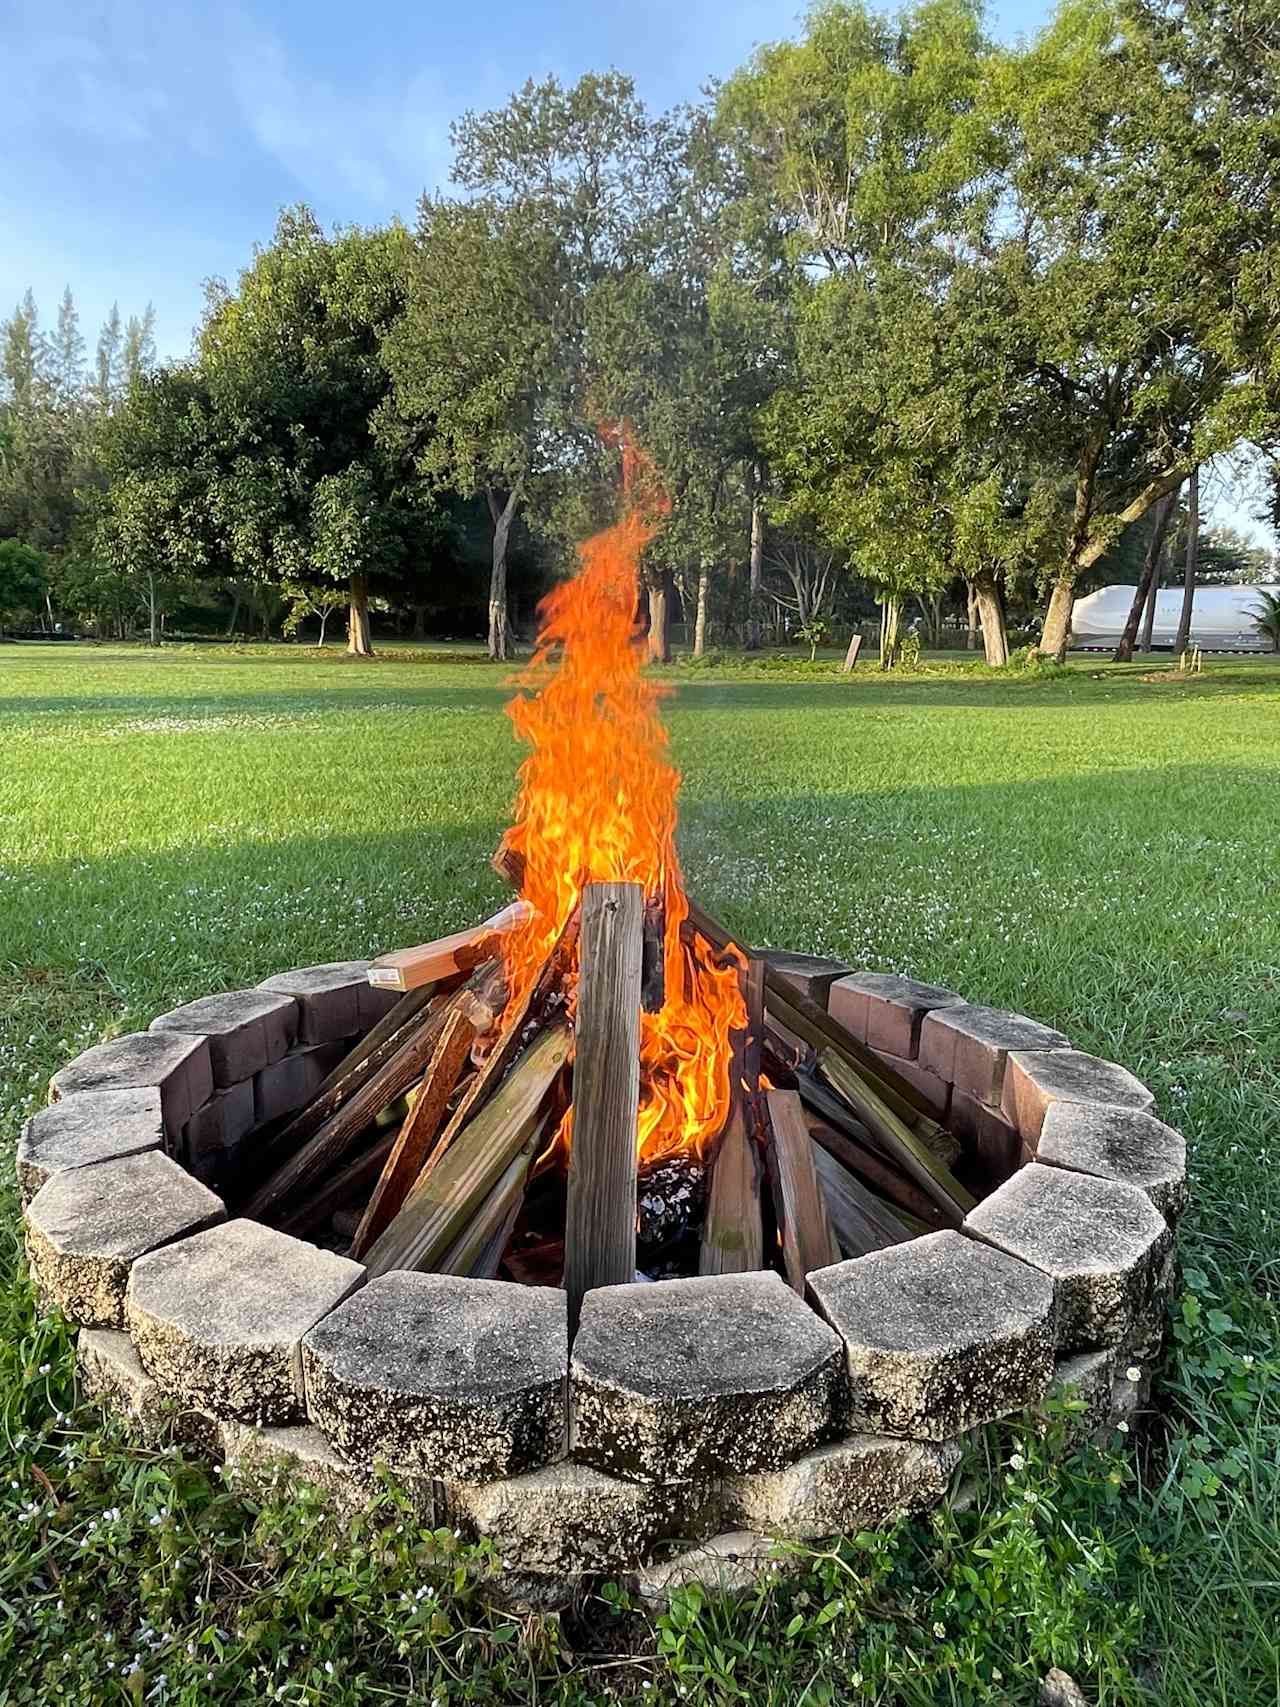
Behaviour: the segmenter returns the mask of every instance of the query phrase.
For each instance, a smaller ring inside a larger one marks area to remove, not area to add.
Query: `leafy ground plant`
[[[992,1431],[973,1449],[960,1500],[923,1521],[801,1557],[797,1576],[736,1603],[689,1589],[656,1616],[615,1585],[563,1618],[504,1614],[485,1595],[503,1567],[487,1550],[424,1528],[392,1487],[365,1521],[336,1533],[317,1500],[287,1484],[250,1499],[195,1456],[134,1445],[76,1391],[70,1334],[36,1314],[22,1268],[11,1146],[56,1066],[85,1045],[213,988],[242,986],[282,967],[418,941],[483,915],[500,897],[486,861],[506,816],[518,754],[502,715],[503,673],[463,656],[405,653],[359,668],[281,647],[180,652],[7,647],[0,682],[0,1272],[0,1703],[566,1703],[1033,1703],[1045,1669],[1062,1665],[1097,1703],[1266,1705],[1280,1700],[1280,1359],[1275,1112],[1280,1091],[1280,929],[1274,906],[1280,672],[1270,663],[1208,664],[1202,677],[1170,684],[1094,664],[1008,681],[978,670],[939,676],[679,674],[668,720],[686,782],[681,842],[693,889],[749,939],[844,955],[854,964],[904,970],[1037,1015],[1139,1072],[1192,1142],[1192,1194],[1170,1350],[1147,1426],[1103,1450],[1069,1454],[1029,1425]]]

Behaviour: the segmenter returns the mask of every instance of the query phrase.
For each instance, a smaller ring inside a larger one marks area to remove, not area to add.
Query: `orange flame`
[[[522,894],[533,906],[529,921],[503,941],[511,1008],[529,989],[588,881],[628,881],[642,885],[646,898],[664,902],[665,989],[661,1011],[641,1015],[641,1092],[638,1139],[640,1159],[648,1162],[680,1150],[700,1155],[723,1128],[730,1102],[731,1032],[747,1023],[736,957],[721,957],[698,935],[690,952],[681,939],[688,906],[674,838],[680,776],[669,758],[667,734],[658,712],[664,689],[642,676],[643,644],[637,626],[640,556],[667,507],[648,465],[622,433],[625,508],[621,520],[580,547],[581,570],[542,601],[540,637],[531,664],[514,679],[519,691],[507,708],[515,730],[531,750],[520,769],[515,818],[504,844],[524,859]]]

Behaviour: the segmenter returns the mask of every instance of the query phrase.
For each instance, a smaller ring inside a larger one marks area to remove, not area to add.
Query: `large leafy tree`
[[[1280,322],[1280,210],[1274,192],[1280,160],[1275,11],[1268,0],[1124,0],[1072,0],[1031,50],[1011,63],[996,93],[998,114],[1016,138],[1008,173],[1011,229],[1000,229],[985,269],[992,301],[1016,347],[1021,382],[1012,399],[1033,442],[1052,446],[1070,478],[1070,510],[1040,646],[1060,658],[1068,642],[1072,600],[1079,580],[1127,526],[1180,486],[1198,464],[1246,436],[1273,443],[1277,432],[1275,351]]]
[[[487,200],[468,203],[426,198],[421,207],[417,240],[409,267],[407,307],[383,341],[383,358],[394,385],[394,401],[382,411],[380,430],[388,454],[409,459],[435,492],[484,497],[492,524],[488,643],[491,657],[506,658],[512,641],[508,609],[508,556],[513,525],[522,508],[546,513],[554,503],[555,487],[580,461],[588,439],[583,407],[580,345],[572,279],[562,248],[531,205],[504,207]]]

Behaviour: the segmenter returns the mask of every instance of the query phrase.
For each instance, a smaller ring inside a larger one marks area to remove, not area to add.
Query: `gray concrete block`
[[[233,1421],[219,1423],[221,1445],[230,1483],[262,1494],[279,1493],[294,1481],[305,1482],[323,1494],[341,1518],[350,1518],[368,1509],[383,1490],[383,1481],[374,1467],[351,1464],[337,1453],[320,1431],[310,1424],[260,1427]],[[397,1485],[409,1496],[415,1518],[430,1529],[448,1520],[437,1501],[437,1485],[429,1478],[401,1479]]]
[[[1180,1216],[1187,1202],[1186,1144],[1183,1136],[1152,1115],[1136,1109],[1102,1104],[1053,1102],[1045,1112],[1035,1156],[1041,1164],[1122,1181],[1142,1190],[1171,1224]]]
[[[1001,1106],[1003,1117],[1018,1129],[1025,1143],[1037,1143],[1047,1108],[1055,1101],[1078,1103],[1094,1102],[1147,1110],[1154,1104],[1154,1096],[1136,1077],[1121,1066],[1075,1049],[1048,1051],[1010,1052],[1006,1063]]]
[[[961,1004],[962,998],[953,991],[892,974],[863,972],[836,981],[831,987],[827,1004],[832,1017],[872,1048],[911,1061],[918,1057],[921,1028],[926,1014],[938,1008]]]
[[[125,1289],[131,1266],[141,1255],[223,1220],[223,1202],[164,1154],[150,1151],[53,1174],[24,1209],[27,1255],[32,1278],[40,1294],[74,1322],[87,1327],[122,1327]]]
[[[258,1423],[289,1423],[305,1416],[300,1346],[303,1335],[364,1281],[364,1266],[252,1221],[238,1218],[138,1259],[129,1277],[125,1310],[127,1326],[144,1367],[169,1392],[221,1418]]]
[[[185,1124],[213,1093],[213,1082],[207,1039],[184,1034],[143,1032],[123,1035],[88,1049],[53,1075],[50,1084],[52,1101],[80,1092],[153,1088],[158,1090],[168,1143],[175,1146]]]
[[[393,1470],[463,1481],[485,1481],[530,1471],[564,1454],[566,1426],[567,1312],[564,1292],[509,1283],[395,1271],[370,1282],[309,1332],[302,1343],[308,1414],[344,1456],[360,1461],[384,1460]]]
[[[850,975],[854,969],[844,962],[827,957],[784,950],[767,949],[760,952],[766,963],[800,993],[826,1009],[831,985],[839,978]]]
[[[254,1086],[252,1080],[215,1092],[208,1103],[184,1127],[180,1154],[185,1166],[197,1177],[208,1183],[234,1156],[244,1138],[256,1125],[256,1106]]]
[[[17,1146],[16,1167],[22,1203],[27,1203],[53,1173],[165,1147],[165,1133],[159,1091],[152,1086],[138,1089],[78,1092],[67,1095],[29,1120],[24,1127]]]
[[[292,996],[299,1007],[298,1041],[304,1045],[325,1043],[349,1037],[373,1025],[365,1016],[379,1013],[379,1005],[367,980],[368,960],[326,964],[283,972],[262,981],[257,989]]]
[[[933,1443],[863,1435],[822,1446],[779,1471],[727,1479],[723,1491],[725,1518],[739,1528],[782,1538],[805,1539],[849,1534],[887,1524],[931,1506],[943,1496],[961,1454],[956,1442]]]
[[[1037,1269],[948,1230],[814,1272],[808,1282],[820,1309],[845,1342],[850,1386],[843,1420],[844,1432],[883,1434],[941,1442],[1038,1401],[1049,1384],[1053,1363],[1053,1286]]]
[[[1111,1348],[1082,1353],[1058,1360],[1046,1399],[1069,1408],[1065,1423],[1066,1438],[1069,1445],[1078,1445],[1097,1434],[1107,1423],[1111,1409],[1115,1356]]]
[[[876,1050],[877,1056],[891,1069],[913,1086],[923,1097],[930,1113],[934,1119],[945,1122],[948,1114],[952,1087],[947,1081],[921,1065],[919,1061],[897,1056],[883,1050]]]
[[[666,1603],[673,1590],[696,1584],[718,1595],[738,1595],[754,1592],[760,1585],[805,1573],[811,1563],[803,1552],[785,1550],[774,1538],[740,1531],[722,1533],[674,1556],[645,1566],[633,1580],[638,1597],[656,1606]]]
[[[747,1472],[780,1466],[817,1443],[831,1428],[841,1364],[839,1339],[774,1273],[760,1273],[606,1287],[587,1293],[571,1362],[574,1457],[623,1478],[651,1481],[703,1480],[727,1471]]]
[[[1172,1240],[1168,1225],[1147,1196],[1138,1187],[1034,1163],[1024,1167],[967,1216],[964,1231],[1038,1269],[1052,1281],[1055,1298],[1056,1340],[1060,1354],[1117,1344],[1152,1312]]]
[[[980,1104],[1000,1106],[1006,1064],[1009,1051],[1049,1051],[1070,1047],[1065,1035],[1023,1015],[989,1007],[964,1003],[934,1010],[925,1016],[920,1031],[920,1063]]]
[[[672,1487],[621,1480],[577,1462],[563,1461],[519,1476],[480,1484],[446,1484],[443,1493],[447,1518],[494,1542],[503,1557],[519,1563],[520,1569],[544,1573],[613,1572],[638,1565],[659,1538],[669,1533],[685,1503]],[[713,1510],[711,1489],[707,1489],[705,1510]]]
[[[224,1089],[252,1078],[255,1073],[285,1055],[297,1038],[299,1015],[297,1003],[291,996],[260,990],[249,990],[205,996],[154,1018],[150,1030],[207,1036],[214,1084]]]
[[[152,1447],[173,1440],[197,1452],[211,1452],[218,1446],[217,1422],[211,1417],[164,1394],[156,1381],[146,1373],[127,1334],[117,1329],[82,1329],[77,1338],[76,1359],[83,1390],[127,1423],[142,1442]]]
[[[342,1058],[345,1051],[342,1042],[300,1047],[254,1076],[255,1125],[262,1126],[300,1110],[312,1100],[327,1075]]]

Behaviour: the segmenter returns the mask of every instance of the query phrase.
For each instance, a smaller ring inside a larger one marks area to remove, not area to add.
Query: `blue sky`
[[[0,0],[0,62],[9,67],[0,115],[0,315],[31,285],[48,324],[65,283],[74,291],[89,349],[114,299],[124,315],[155,303],[160,355],[185,354],[201,308],[203,279],[235,276],[284,204],[306,200],[324,222],[377,223],[396,213],[411,221],[419,194],[448,180],[450,120],[465,109],[497,106],[530,75],[572,79],[587,70],[616,67],[631,74],[655,107],[694,97],[707,77],[728,74],[760,43],[794,33],[803,8],[791,0],[615,0],[405,4],[405,0],[370,0],[358,7],[321,0],[263,0],[246,5],[167,0]],[[991,10],[995,28],[1007,37],[1035,29],[1049,14],[1048,0],[1003,0]]]

